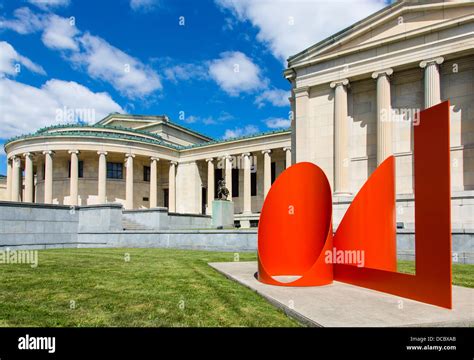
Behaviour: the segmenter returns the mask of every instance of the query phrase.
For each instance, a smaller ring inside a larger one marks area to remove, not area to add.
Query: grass
[[[474,265],[470,264],[452,264],[452,281],[453,285],[457,285],[472,288],[474,288]],[[415,265],[414,261],[398,261],[397,271],[404,273],[413,274],[415,273]]]
[[[0,265],[0,277],[2,281],[0,293],[0,326],[7,327],[26,326],[71,327],[121,326],[130,327],[166,326],[170,327],[193,326],[224,326],[228,327],[245,326],[299,326],[299,323],[288,317],[254,292],[226,278],[208,266],[207,262],[234,261],[234,253],[158,249],[63,249],[39,251],[39,266],[35,268],[25,264]],[[474,288],[474,265],[453,264],[453,284]],[[398,261],[398,272],[415,273],[414,261]],[[256,253],[239,253],[240,261],[256,261]],[[126,262],[126,253],[130,258]]]
[[[288,317],[254,292],[226,278],[208,266],[207,262],[234,261],[234,253],[155,249],[63,249],[39,251],[39,266],[35,268],[25,264],[0,265],[0,277],[2,281],[0,295],[0,327],[31,326],[61,327],[112,326],[141,327],[156,326],[180,327],[185,326],[256,326],[260,327],[275,326],[300,326],[297,322]],[[240,253],[240,261],[257,260],[254,253]],[[130,261],[125,261],[125,253],[130,254]]]

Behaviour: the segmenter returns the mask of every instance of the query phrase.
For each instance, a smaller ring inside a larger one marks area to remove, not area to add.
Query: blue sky
[[[79,120],[92,123],[113,111],[136,114],[166,114],[174,121],[218,139],[283,128],[289,126],[289,84],[282,76],[286,58],[379,9],[386,4],[381,0],[347,0],[333,1],[305,0],[109,0],[0,0],[0,143],[13,136],[31,132],[43,126]],[[4,174],[6,161],[1,145],[0,174]],[[73,118],[63,116],[72,110]]]

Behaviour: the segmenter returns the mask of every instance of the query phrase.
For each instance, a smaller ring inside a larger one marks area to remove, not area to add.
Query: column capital
[[[35,155],[33,154],[35,153],[27,152],[23,154],[23,157],[27,158],[27,157],[31,158]]]
[[[393,69],[391,68],[386,68],[388,69],[379,70],[372,73],[372,77],[373,79],[377,79],[380,76],[386,76],[388,77],[392,75],[393,73]]]
[[[154,157],[150,157],[150,160],[151,162],[158,161],[161,159],[157,157],[152,156]]]
[[[291,152],[291,147],[283,147],[283,151],[286,151],[284,152],[289,151]]]
[[[269,154],[273,151],[269,149],[265,149],[267,150],[262,150],[262,152],[260,153],[265,154]]]
[[[309,96],[310,88],[309,86],[301,86],[303,87],[294,88],[293,91],[295,97],[301,97],[305,96],[307,97]]]
[[[80,152],[77,150],[69,150],[68,153],[70,154],[74,154],[78,155]]]
[[[42,152],[44,156],[45,155],[49,155],[53,156],[55,153],[54,151],[48,150],[49,151],[44,151]]]
[[[330,87],[333,88],[335,88],[339,86],[348,86],[349,84],[349,80],[347,79],[340,79],[342,80],[337,80],[330,83]]]
[[[425,68],[429,65],[441,65],[444,61],[444,57],[440,57],[442,56],[438,57],[421,61],[419,65],[421,68]]]
[[[108,155],[107,151],[97,151],[98,156],[99,155],[102,155],[107,156]]]
[[[214,160],[214,158],[206,158],[205,161],[208,162],[213,162]]]
[[[130,153],[126,153],[125,156],[125,158],[135,158],[135,154]]]
[[[178,164],[178,162],[174,161],[170,161],[170,165],[177,166]]]

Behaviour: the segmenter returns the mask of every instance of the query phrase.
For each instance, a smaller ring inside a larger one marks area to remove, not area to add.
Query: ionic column
[[[441,95],[440,76],[439,67],[444,61],[444,57],[437,57],[437,58],[426,60],[420,61],[420,67],[425,69],[424,74],[424,103],[426,109],[437,104],[441,103]]]
[[[349,155],[348,132],[347,87],[350,82],[346,79],[330,83],[330,87],[335,89],[334,104],[334,191],[336,195],[349,194]]]
[[[11,201],[18,202],[20,201],[20,194],[21,186],[20,188],[21,178],[21,160],[19,157],[15,156],[12,159],[12,186]]]
[[[391,109],[391,96],[389,75],[390,77],[393,73],[393,69],[387,69],[375,72],[374,72],[371,77],[377,80],[377,165],[379,165],[388,157],[393,154],[392,145],[392,132]]]
[[[52,204],[53,198],[53,158],[54,152],[52,151],[44,151],[43,153],[45,156],[45,171],[44,194],[44,203],[47,204]]]
[[[270,190],[271,184],[271,150],[263,150],[262,153],[264,157],[264,198],[266,197],[269,190]]]
[[[212,203],[214,200],[215,196],[214,191],[215,185],[214,181],[215,177],[215,170],[214,165],[213,158],[207,158],[206,161],[208,165],[208,169],[207,188],[207,214],[210,215],[212,214]]]
[[[79,174],[78,163],[79,165],[78,157],[79,151],[75,150],[72,150],[68,152],[71,156],[70,163],[70,204],[68,205],[78,205],[78,188]]]
[[[13,161],[9,158],[7,158],[7,201],[12,201],[12,163]]]
[[[292,146],[295,153],[292,160],[293,163],[305,161],[311,161],[312,158],[310,142],[314,142],[314,135],[310,128],[312,128],[311,119],[309,119],[309,97],[310,91],[309,87],[301,87],[293,90],[295,104],[294,105],[295,113],[293,114],[294,118],[292,129],[294,135],[292,138]]]
[[[28,202],[32,203],[33,202],[34,194],[34,183],[33,160],[33,154],[29,153],[25,153],[24,155],[25,159],[25,195],[24,202]]]
[[[290,167],[292,164],[292,154],[291,147],[284,147],[283,150],[285,152],[285,156],[286,160],[285,163],[285,167],[286,169]]]
[[[225,156],[225,178],[226,186],[229,192],[228,200],[232,201],[232,157],[230,156]]]
[[[126,194],[125,209],[130,210],[132,210],[134,206],[134,199],[133,195],[134,189],[134,170],[133,165],[134,161],[133,160],[135,156],[135,155],[130,153],[125,155],[126,159]]]
[[[251,154],[249,153],[246,153],[242,154],[243,159],[244,177],[244,181],[243,204],[243,213],[248,214],[252,213],[251,208],[251,167],[250,158]]]
[[[158,177],[157,166],[159,159],[160,158],[155,157],[151,157],[150,170],[150,208],[156,208],[158,205],[158,201],[157,197],[158,193],[157,191],[158,183],[157,184]]]
[[[99,204],[104,204],[106,203],[106,199],[107,167],[107,162],[106,155],[107,157],[107,152],[103,151],[98,151],[97,153],[99,156],[98,180],[98,200]]]
[[[177,162],[173,161],[170,162],[169,173],[169,188],[168,193],[169,191],[168,208],[168,212],[176,212],[176,170]]]

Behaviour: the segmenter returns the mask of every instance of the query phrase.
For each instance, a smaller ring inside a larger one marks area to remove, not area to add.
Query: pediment
[[[296,66],[336,53],[357,51],[361,48],[375,46],[383,46],[393,41],[398,41],[403,38],[418,33],[435,31],[436,27],[453,24],[464,18],[474,16],[474,2],[457,1],[433,3],[433,2],[426,3],[422,1],[401,1],[376,13],[346,29],[330,38],[326,39],[289,59],[289,66]]]

